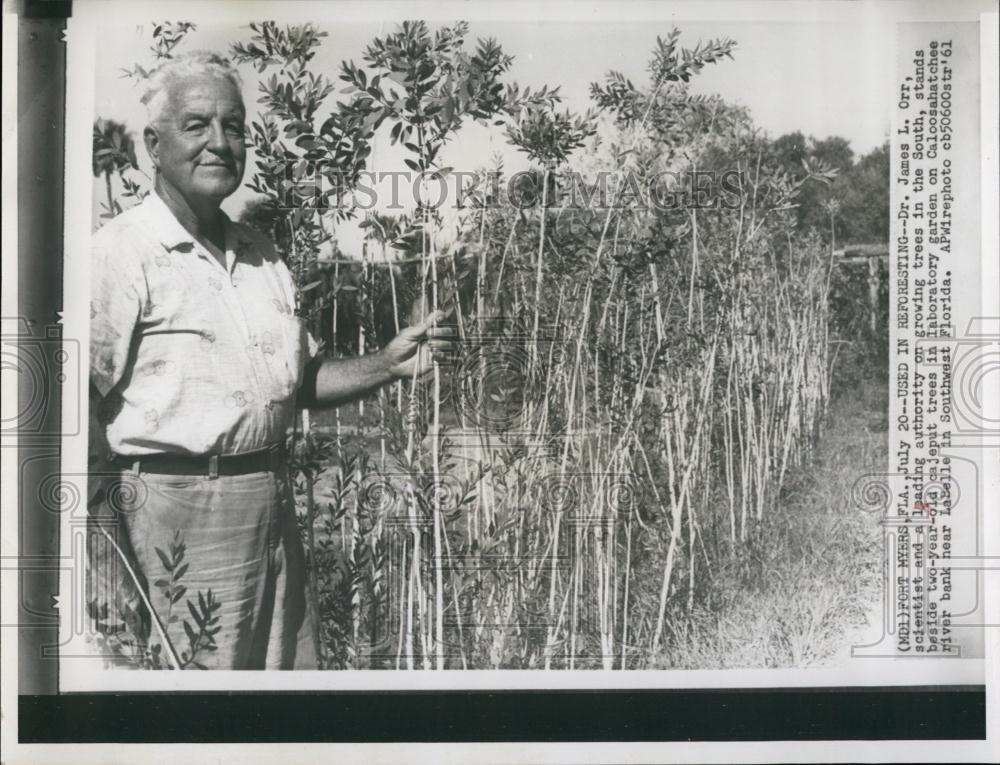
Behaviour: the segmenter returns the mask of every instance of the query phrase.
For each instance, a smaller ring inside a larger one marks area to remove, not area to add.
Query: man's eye
[[[239,125],[232,124],[225,127],[228,134],[238,137],[243,137],[245,134],[245,130],[243,126]]]
[[[184,129],[191,132],[197,132],[202,130],[206,127],[206,123],[198,121],[186,123]]]

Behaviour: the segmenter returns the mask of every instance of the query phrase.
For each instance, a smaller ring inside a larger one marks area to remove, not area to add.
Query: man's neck
[[[188,200],[162,180],[162,176],[157,176],[154,188],[156,193],[185,229],[198,241],[203,244],[207,241],[220,251],[225,251],[225,235],[224,216],[221,211],[219,201],[207,200],[201,204]]]

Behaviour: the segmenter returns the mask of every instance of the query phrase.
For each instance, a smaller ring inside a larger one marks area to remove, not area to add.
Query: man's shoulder
[[[151,240],[148,214],[141,203],[124,211],[108,221],[93,233],[92,240],[92,245],[95,251],[105,251],[109,253],[124,252],[125,248],[132,249],[149,244]]]

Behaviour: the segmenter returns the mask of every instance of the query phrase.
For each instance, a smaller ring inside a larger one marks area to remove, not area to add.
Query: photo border
[[[201,693],[129,694],[127,698],[106,694],[54,694],[58,687],[57,661],[27,660],[52,633],[53,624],[22,620],[18,613],[18,739],[25,743],[121,741],[180,741],[178,726],[200,724],[205,735],[185,740],[208,742],[263,741],[553,741],[565,731],[580,730],[581,735],[563,738],[593,741],[730,741],[852,739],[979,739],[987,735],[985,686],[781,689],[620,690],[604,689],[463,692],[439,691],[364,693],[308,692],[289,694],[261,693]],[[69,3],[41,2],[27,4],[46,7],[49,18],[18,19],[18,112],[26,116],[18,120],[18,317],[32,321],[31,329],[59,324],[62,310],[62,213],[63,155],[51,147],[62,142],[65,83],[59,63],[64,23],[53,9]],[[30,518],[18,537],[18,590],[41,611],[53,611],[51,583],[58,569],[31,568],[31,559],[58,559],[58,531],[37,521],[45,515],[20,484],[17,488],[22,519]],[[46,423],[55,423],[56,440],[17,438],[14,450],[4,449],[5,467],[13,450],[21,461],[42,455],[59,460],[62,409],[58,385],[51,387]],[[315,716],[354,725],[353,732],[314,738],[302,725]],[[377,737],[386,725],[402,726],[405,714],[424,722],[423,732]],[[18,408],[26,406],[34,392],[19,388]],[[605,739],[593,722],[603,713],[609,737]],[[5,726],[11,722],[9,696],[4,688]],[[658,710],[628,719],[620,710]],[[379,727],[354,715],[366,708]],[[893,736],[878,735],[889,720]],[[422,12],[420,3],[412,15],[439,16]],[[7,650],[3,666],[10,667],[11,650]],[[727,733],[722,730],[727,721],[737,725]],[[149,722],[163,721],[158,733]],[[556,704],[567,712],[556,716]],[[497,714],[506,705],[508,716]]]

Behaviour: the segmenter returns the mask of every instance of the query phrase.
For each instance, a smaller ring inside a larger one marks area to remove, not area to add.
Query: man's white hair
[[[242,94],[242,82],[238,71],[224,58],[214,53],[203,51],[195,51],[169,59],[152,72],[147,81],[147,86],[141,101],[146,107],[149,124],[155,125],[163,118],[168,99],[169,87],[172,83],[192,77],[207,76],[217,77],[231,82],[239,93]]]

